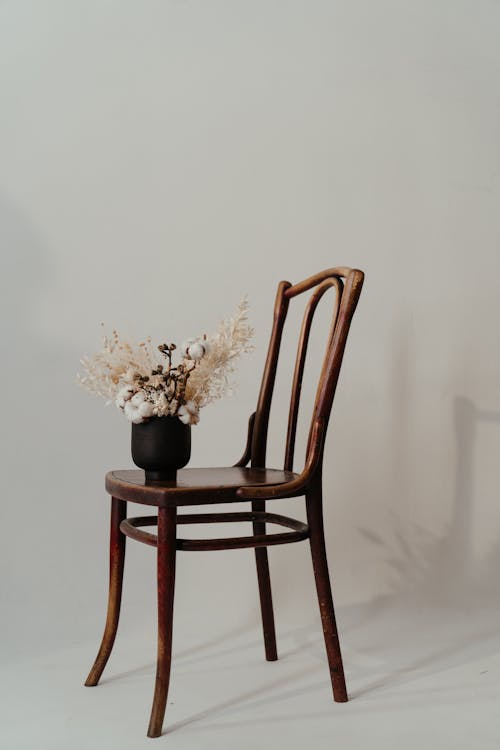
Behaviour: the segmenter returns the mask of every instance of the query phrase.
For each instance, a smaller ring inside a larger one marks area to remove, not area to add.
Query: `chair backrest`
[[[272,397],[276,376],[281,340],[290,300],[303,293],[313,289],[305,310],[299,338],[292,384],[285,452],[284,469],[292,470],[301,389],[307,350],[314,313],[320,300],[326,291],[333,287],[335,294],[333,314],[314,404],[306,452],[306,464],[310,460],[312,450],[319,450],[322,459],[327,427],[351,321],[361,292],[364,276],[363,271],[342,267],[325,270],[295,285],[285,281],[279,282],[274,311],[274,318],[270,341],[256,410],[251,449],[251,466],[265,467],[268,428]],[[313,435],[319,435],[320,446],[313,446]],[[319,432],[313,428],[318,423],[322,426]],[[317,471],[321,471],[321,459]]]

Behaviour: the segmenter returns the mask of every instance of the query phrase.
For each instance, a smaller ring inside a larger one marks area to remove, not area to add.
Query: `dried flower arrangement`
[[[115,329],[111,336],[104,335],[102,352],[80,360],[86,374],[77,376],[79,383],[88,390],[116,404],[131,422],[137,424],[147,421],[153,417],[176,416],[185,424],[198,424],[200,408],[222,397],[231,390],[231,375],[235,368],[235,361],[242,354],[252,350],[253,329],[249,326],[247,316],[248,304],[245,297],[240,303],[235,316],[220,323],[216,332],[211,337],[206,335],[183,342],[180,347],[181,361],[173,364],[173,353],[177,348],[175,344],[161,344],[155,349],[150,338],[137,344],[121,339]]]

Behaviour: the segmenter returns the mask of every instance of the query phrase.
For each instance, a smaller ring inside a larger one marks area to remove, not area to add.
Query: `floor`
[[[154,675],[153,651],[150,632],[119,633],[115,649],[99,687],[85,689],[82,684],[95,653],[97,642],[78,643],[70,648],[12,664],[4,669],[0,699],[3,716],[0,729],[1,747],[10,750],[40,749],[47,750],[93,750],[168,747],[173,750],[271,748],[358,748],[419,750],[423,747],[456,750],[497,750],[500,746],[500,624],[497,610],[444,609],[437,606],[420,608],[401,602],[387,606],[375,603],[338,609],[350,699],[349,704],[332,703],[323,645],[316,617],[294,630],[279,629],[279,662],[265,663],[259,629],[212,633],[210,637],[182,640],[181,634],[175,633],[173,673],[163,737],[154,740],[146,738]]]

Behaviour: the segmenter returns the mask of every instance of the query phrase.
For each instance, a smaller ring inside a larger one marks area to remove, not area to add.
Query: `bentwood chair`
[[[255,548],[266,660],[277,660],[275,630],[267,550],[268,546],[309,540],[334,699],[340,703],[348,700],[330,583],[324,537],[322,503],[322,465],[327,427],[349,329],[362,287],[364,275],[360,270],[339,267],[323,271],[295,285],[283,280],[278,286],[271,337],[256,410],[250,419],[246,449],[240,461],[231,468],[186,468],[179,471],[175,481],[145,482],[143,470],[124,470],[108,472],[105,486],[111,497],[110,568],[109,598],[105,630],[97,657],[85,684],[89,686],[97,685],[110,655],[117,631],[121,598],[126,536],[157,548],[158,643],[155,691],[148,732],[149,738],[161,735],[170,675],[176,550],[211,550]],[[306,307],[300,334],[293,378],[283,471],[266,467],[266,448],[268,425],[282,333],[289,304],[293,298],[312,289],[312,293]],[[292,471],[299,404],[306,354],[314,314],[321,297],[331,288],[335,295],[333,315],[314,405],[303,471],[299,475]],[[247,536],[191,540],[177,537],[178,524],[251,521],[254,534]],[[266,500],[292,497],[305,496],[307,523],[266,511]],[[244,500],[252,501],[251,511],[243,512],[178,514],[177,507],[240,502]],[[127,501],[158,508],[158,516],[126,518]],[[285,527],[289,531],[266,534],[267,523]],[[143,530],[143,526],[157,526],[157,535]]]

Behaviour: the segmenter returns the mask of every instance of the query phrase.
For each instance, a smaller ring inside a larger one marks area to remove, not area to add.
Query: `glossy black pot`
[[[167,416],[163,417],[154,417],[145,422],[137,424],[132,424],[132,440],[131,444],[133,461],[138,467],[145,469],[146,481],[171,481],[176,479],[177,470],[185,466],[189,462],[191,451],[191,426],[184,424],[178,417]]]

